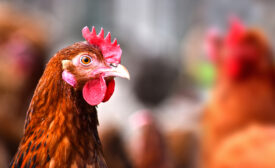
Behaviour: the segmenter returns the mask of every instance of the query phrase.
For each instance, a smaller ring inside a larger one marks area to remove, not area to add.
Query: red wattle
[[[108,81],[107,88],[107,89],[103,102],[105,102],[109,100],[113,93],[115,88],[115,81],[113,78],[109,83]]]
[[[100,104],[104,99],[106,94],[107,86],[104,78],[103,77],[99,77],[99,78],[91,80],[87,82],[86,83],[83,88],[82,93],[83,93],[83,97],[87,103],[93,106],[96,105]]]
[[[240,76],[241,70],[241,66],[239,62],[235,60],[228,60],[227,65],[224,67],[226,67],[226,71],[228,75],[232,78],[238,78]]]

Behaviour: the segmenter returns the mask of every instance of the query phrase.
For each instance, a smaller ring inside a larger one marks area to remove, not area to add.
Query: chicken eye
[[[86,55],[82,56],[81,55],[80,62],[84,65],[88,65],[92,62],[92,58],[90,56]]]

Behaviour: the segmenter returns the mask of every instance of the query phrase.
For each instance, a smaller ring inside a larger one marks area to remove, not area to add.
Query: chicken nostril
[[[109,65],[116,68],[118,65],[119,64],[113,63],[112,63]]]

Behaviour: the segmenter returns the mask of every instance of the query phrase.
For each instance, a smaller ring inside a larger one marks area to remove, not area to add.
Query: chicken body
[[[133,125],[135,128],[138,135],[133,137],[130,143],[131,147],[130,148],[130,152],[134,164],[134,168],[171,168],[173,167],[164,135],[163,134],[151,112],[146,110],[138,112],[132,117]]]
[[[215,97],[209,105],[205,112],[203,124],[204,128],[203,144],[204,148],[204,156],[207,161],[210,161],[212,153],[215,153],[215,149],[219,144],[221,142],[233,133],[253,123],[270,124],[275,124],[275,106],[274,101],[275,101],[273,88],[274,86],[266,82],[256,79],[238,85],[232,86],[224,90],[222,90],[226,88],[218,88],[213,96]],[[221,87],[227,87],[225,86],[218,86]]]
[[[102,168],[107,167],[105,163],[97,130],[98,123],[96,106],[91,104],[96,102],[100,103],[106,95],[110,97],[112,93],[113,89],[108,87],[116,75],[114,70],[121,65],[117,63],[115,68],[111,66],[112,63],[107,61],[102,53],[104,52],[96,46],[86,42],[78,42],[73,45],[59,51],[49,62],[37,86],[28,110],[25,125],[25,132],[17,153],[12,162],[10,167],[53,167],[57,168],[72,167],[76,168],[79,167]],[[96,82],[100,79],[100,83]],[[112,72],[112,75],[107,74]]]
[[[252,125],[246,128],[235,133],[222,142],[220,146],[218,147],[217,151],[213,157],[213,164],[212,168],[273,168],[275,164],[274,156],[275,152],[275,127],[273,126]]]
[[[275,90],[271,52],[267,42],[259,31],[250,29],[246,30],[241,28],[238,24],[234,23],[229,33],[217,50],[216,64],[218,73],[216,82],[213,90],[212,97],[205,111],[203,119],[203,147],[202,151],[203,159],[203,167],[207,167],[212,168],[212,157],[215,155],[217,146],[233,133],[246,127],[253,123],[268,124],[275,124]]]
[[[101,140],[103,148],[104,155],[109,168],[133,168],[132,162],[129,157],[129,155],[126,149],[126,144],[122,136],[122,134],[121,130],[117,128],[118,127],[112,125],[108,125],[108,127],[104,128],[99,130]]]
[[[173,168],[192,168],[197,167],[196,163],[197,155],[197,149],[198,143],[196,135],[191,131],[187,130],[182,130],[178,129],[176,130],[170,131],[166,133],[166,137],[168,149],[168,151],[171,155],[171,159],[173,163]]]

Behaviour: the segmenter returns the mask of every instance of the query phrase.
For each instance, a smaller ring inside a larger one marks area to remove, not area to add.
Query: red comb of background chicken
[[[245,31],[245,28],[242,22],[236,17],[231,17],[230,20],[230,28],[228,33],[227,36],[223,37],[218,28],[214,27],[209,30],[206,34],[205,40],[204,43],[204,48],[210,60],[216,62],[218,59],[219,55],[219,51],[222,46],[221,45],[221,44],[224,40],[226,47],[227,47],[231,50],[237,45],[243,35]]]
[[[245,27],[241,21],[236,17],[231,17],[230,20],[230,28],[228,34],[225,39],[225,44],[231,52],[234,52],[245,32]],[[239,61],[236,61],[236,57],[232,56],[227,60],[227,72],[229,76],[234,77],[234,78],[239,76],[241,72],[241,65]]]
[[[230,20],[230,29],[227,36],[225,41],[228,46],[231,47],[235,46],[239,41],[243,35],[245,31],[245,27],[241,21],[236,17],[231,17]]]
[[[109,31],[105,38],[104,37],[104,30],[102,27],[100,32],[97,36],[95,28],[93,25],[91,33],[89,29],[87,26],[82,29],[82,34],[83,36],[86,40],[88,42],[91,44],[99,47],[103,55],[107,62],[112,63],[120,63],[121,61],[121,57],[122,51],[119,44],[117,44],[117,40],[115,38],[113,42],[111,42],[111,35]]]

